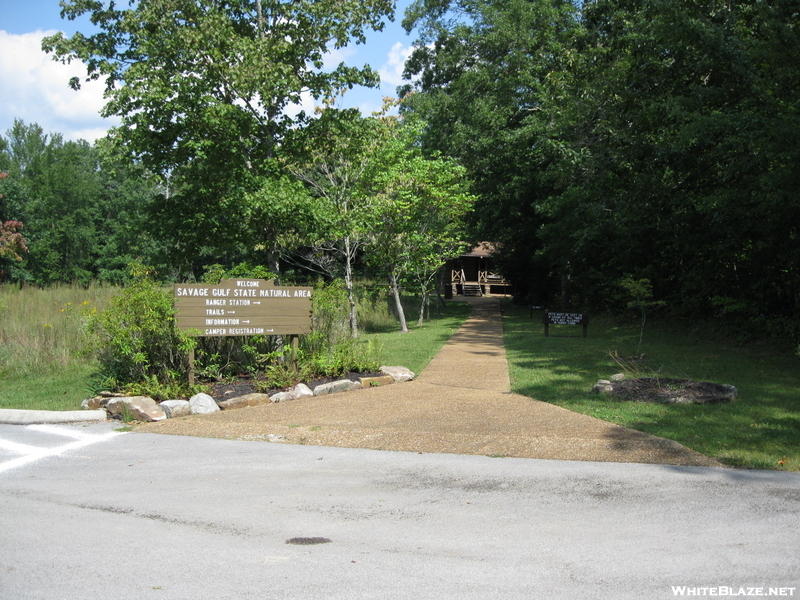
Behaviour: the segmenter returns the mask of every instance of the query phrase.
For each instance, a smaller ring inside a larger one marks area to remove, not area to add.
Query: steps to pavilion
[[[463,296],[483,296],[483,291],[481,285],[477,282],[465,282],[462,284],[463,288]]]

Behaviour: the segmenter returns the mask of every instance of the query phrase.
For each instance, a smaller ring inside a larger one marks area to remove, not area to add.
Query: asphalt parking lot
[[[0,597],[12,599],[88,599],[389,598],[539,598],[656,599],[695,595],[800,595],[797,559],[800,554],[800,474],[698,467],[558,461],[347,449],[116,432],[113,422],[84,425],[49,426],[62,430],[0,425]],[[34,447],[50,450],[23,462],[18,459]]]

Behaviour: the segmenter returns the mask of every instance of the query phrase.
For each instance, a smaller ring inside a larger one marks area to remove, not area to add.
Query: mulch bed
[[[673,379],[645,377],[612,382],[613,391],[610,393],[622,400],[674,404],[730,402],[736,395],[736,389],[732,386],[707,382],[700,382],[684,379]]]
[[[210,383],[211,389],[209,393],[215,400],[221,401],[253,393],[266,393],[270,395],[290,389],[291,388],[269,388],[265,389],[263,385],[267,380],[242,375],[232,382],[216,382]],[[382,376],[382,372],[355,373],[351,372],[344,376],[338,377],[325,377],[303,382],[297,381],[294,385],[304,383],[312,390],[319,385],[343,379],[349,379],[356,382],[361,378]]]

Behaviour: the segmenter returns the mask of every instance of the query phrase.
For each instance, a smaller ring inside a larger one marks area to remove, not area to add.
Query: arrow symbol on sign
[[[260,305],[262,303],[259,301],[253,301],[252,304],[256,305]]]
[[[250,320],[242,320],[242,323],[246,323],[249,324],[250,322]]]
[[[227,314],[236,314],[236,311],[227,311]]]

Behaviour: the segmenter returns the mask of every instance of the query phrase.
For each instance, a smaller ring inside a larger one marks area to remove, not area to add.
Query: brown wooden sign
[[[200,336],[294,335],[310,333],[312,328],[312,287],[278,287],[271,281],[260,279],[230,279],[221,281],[219,285],[196,284],[174,284],[174,295],[177,328],[185,330],[198,330]]]

